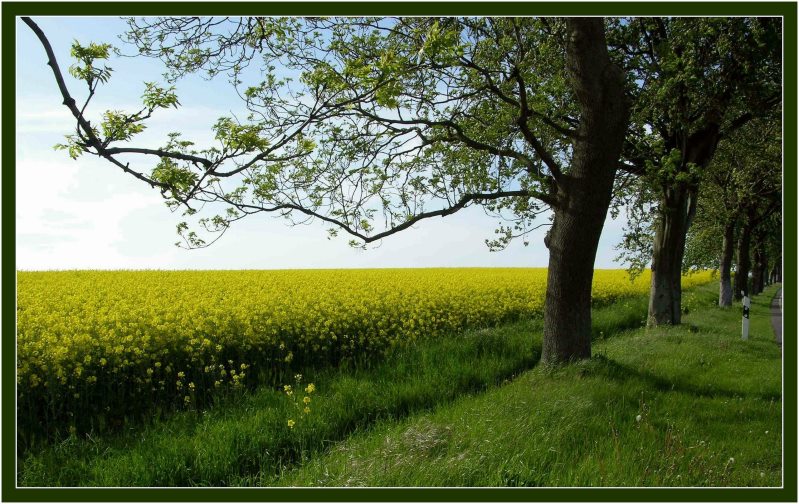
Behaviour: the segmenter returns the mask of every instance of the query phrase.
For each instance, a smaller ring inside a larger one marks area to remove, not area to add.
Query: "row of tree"
[[[130,18],[125,36],[140,56],[161,59],[173,80],[192,73],[228,76],[250,114],[246,118],[222,117],[213,127],[217,144],[201,149],[175,131],[160,148],[129,145],[155,110],[179,105],[173,88],[146,83],[143,108],[133,112],[107,111],[93,125],[87,108],[99,85],[108,79],[111,71],[99,63],[110,55],[106,44],[74,45],[70,73],[87,85],[86,100],[79,104],[70,93],[46,36],[30,18],[22,18],[43,43],[64,103],[76,118],[76,129],[63,146],[74,159],[85,153],[99,156],[161,191],[170,206],[192,216],[200,204],[223,209],[217,216],[199,218],[198,225],[206,232],[222,234],[234,221],[267,211],[292,219],[316,218],[330,225],[330,235],[345,231],[356,247],[380,240],[428,218],[448,215],[474,204],[503,219],[489,247],[500,248],[536,227],[536,217],[549,209],[551,217],[545,243],[550,252],[542,361],[554,363],[591,356],[591,285],[598,242],[609,208],[616,212],[626,205],[631,225],[625,238],[625,258],[638,267],[652,263],[649,324],[680,324],[681,279],[687,240],[694,221],[700,218],[709,242],[738,234],[740,247],[736,281],[745,277],[747,248],[754,239],[756,268],[777,257],[776,244],[760,238],[779,225],[779,210],[761,206],[780,182],[756,168],[768,164],[751,140],[779,157],[779,109],[781,101],[781,20],[777,18],[270,18]],[[188,248],[210,244],[183,222],[177,228]],[[769,173],[779,173],[780,162],[768,165]],[[259,69],[256,81],[251,81],[251,66]],[[722,196],[732,189],[739,201]]]
[[[720,273],[719,306],[730,307],[734,299],[740,300],[742,295],[758,295],[769,282],[781,281],[781,186],[781,135],[779,121],[774,117],[764,117],[743,127],[727,142],[723,143],[705,175],[706,181],[699,203],[696,222],[689,232],[685,268],[718,268]],[[731,274],[734,262],[735,266],[734,283]]]

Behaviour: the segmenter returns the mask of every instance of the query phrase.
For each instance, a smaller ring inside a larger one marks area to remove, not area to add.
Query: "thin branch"
[[[443,217],[454,213],[464,208],[473,201],[492,200],[508,197],[535,197],[543,200],[550,199],[547,195],[537,194],[524,190],[500,191],[492,193],[471,193],[465,194],[452,206],[439,210],[419,213],[401,224],[371,236],[362,233],[353,228],[345,222],[319,213],[295,203],[285,203],[270,207],[265,207],[234,202],[223,196],[219,196],[220,200],[224,201],[243,210],[273,212],[292,210],[302,213],[311,217],[315,217],[327,223],[333,224],[366,243],[377,241],[411,227],[420,221],[434,217]]]
[[[131,170],[127,164],[123,164],[112,156],[95,134],[91,126],[77,107],[76,102],[67,89],[64,79],[49,41],[39,26],[28,17],[22,17],[23,22],[30,27],[42,43],[48,58],[48,64],[51,68],[63,99],[63,104],[68,107],[87,139],[90,146],[94,148],[98,155],[108,160],[126,172],[154,187],[158,187],[162,189],[169,189],[168,185],[151,179],[138,172]]]
[[[182,160],[200,164],[208,168],[214,163],[211,160],[197,156],[176,152],[166,151],[159,149],[138,148],[128,147],[114,147],[104,149],[104,152],[110,155],[119,154],[138,154],[153,155],[162,158],[169,158]]]
[[[775,94],[762,102],[757,108],[753,107],[752,110],[758,110],[757,113],[750,111],[742,114],[731,121],[719,134],[720,140],[729,137],[734,132],[742,127],[752,120],[760,116],[765,111],[780,103],[781,99],[780,94]]]

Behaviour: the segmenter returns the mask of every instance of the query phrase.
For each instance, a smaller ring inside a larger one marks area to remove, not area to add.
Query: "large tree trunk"
[[[570,175],[571,191],[564,208],[556,207],[554,221],[546,240],[550,255],[549,259],[548,278],[544,314],[544,336],[541,360],[548,363],[562,362],[591,357],[591,297],[593,273],[596,251],[606,215],[612,186],[612,178],[598,182],[594,176],[590,179],[574,178]]]
[[[720,266],[719,307],[728,307],[732,306],[732,291],[731,268],[735,245],[734,240],[735,220],[730,220],[725,225],[722,246],[722,250]]]
[[[685,248],[686,235],[696,207],[695,196],[696,192],[683,183],[667,190],[661,206],[661,214],[656,224],[656,230],[654,239],[650,297],[648,315],[648,326],[668,324],[676,325],[681,323],[681,284],[682,264]]]
[[[720,139],[719,114],[708,114],[706,125],[683,140],[675,137],[673,148],[681,147],[682,158],[673,178],[663,183],[663,197],[660,204],[653,245],[652,275],[648,319],[648,325],[653,326],[664,324],[678,325],[681,321],[681,285],[682,263],[685,251],[686,236],[696,212],[698,189],[698,181],[688,182],[694,177],[691,173],[693,165],[703,168],[710,164]]]
[[[743,224],[738,243],[736,274],[734,280],[734,299],[741,300],[744,295],[748,296],[750,292],[748,278],[750,271],[751,264],[750,257],[751,228],[748,221]]]
[[[541,359],[543,363],[559,363],[591,357],[591,291],[594,264],[598,243],[610,203],[613,183],[629,119],[629,105],[623,90],[623,74],[608,58],[602,18],[567,18],[567,60],[570,82],[580,107],[580,122],[570,169],[556,177],[557,190],[553,206],[554,220],[545,242],[550,252],[547,289],[544,312],[544,334]]]

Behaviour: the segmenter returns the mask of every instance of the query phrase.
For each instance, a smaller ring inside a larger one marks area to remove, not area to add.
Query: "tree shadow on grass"
[[[657,391],[682,393],[699,397],[714,398],[718,397],[729,398],[749,398],[767,401],[781,401],[781,394],[757,393],[745,392],[737,390],[712,386],[698,386],[683,379],[678,379],[662,376],[621,363],[602,354],[597,354],[592,358],[597,364],[592,366],[595,374],[617,382],[624,382],[633,379],[639,380],[647,384]]]

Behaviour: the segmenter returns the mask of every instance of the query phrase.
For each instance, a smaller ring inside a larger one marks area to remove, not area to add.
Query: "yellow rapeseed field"
[[[443,268],[431,269],[241,271],[113,271],[18,272],[17,312],[17,377],[20,432],[27,425],[68,425],[70,429],[100,427],[153,409],[204,404],[219,391],[263,381],[277,383],[295,369],[320,363],[352,359],[363,362],[395,346],[475,326],[488,326],[523,317],[536,317],[542,313],[546,283],[546,269]],[[622,270],[597,270],[594,276],[594,304],[606,304],[624,296],[647,293],[649,286],[648,273],[631,282]],[[684,279],[684,287],[710,280],[709,273],[698,273]]]

